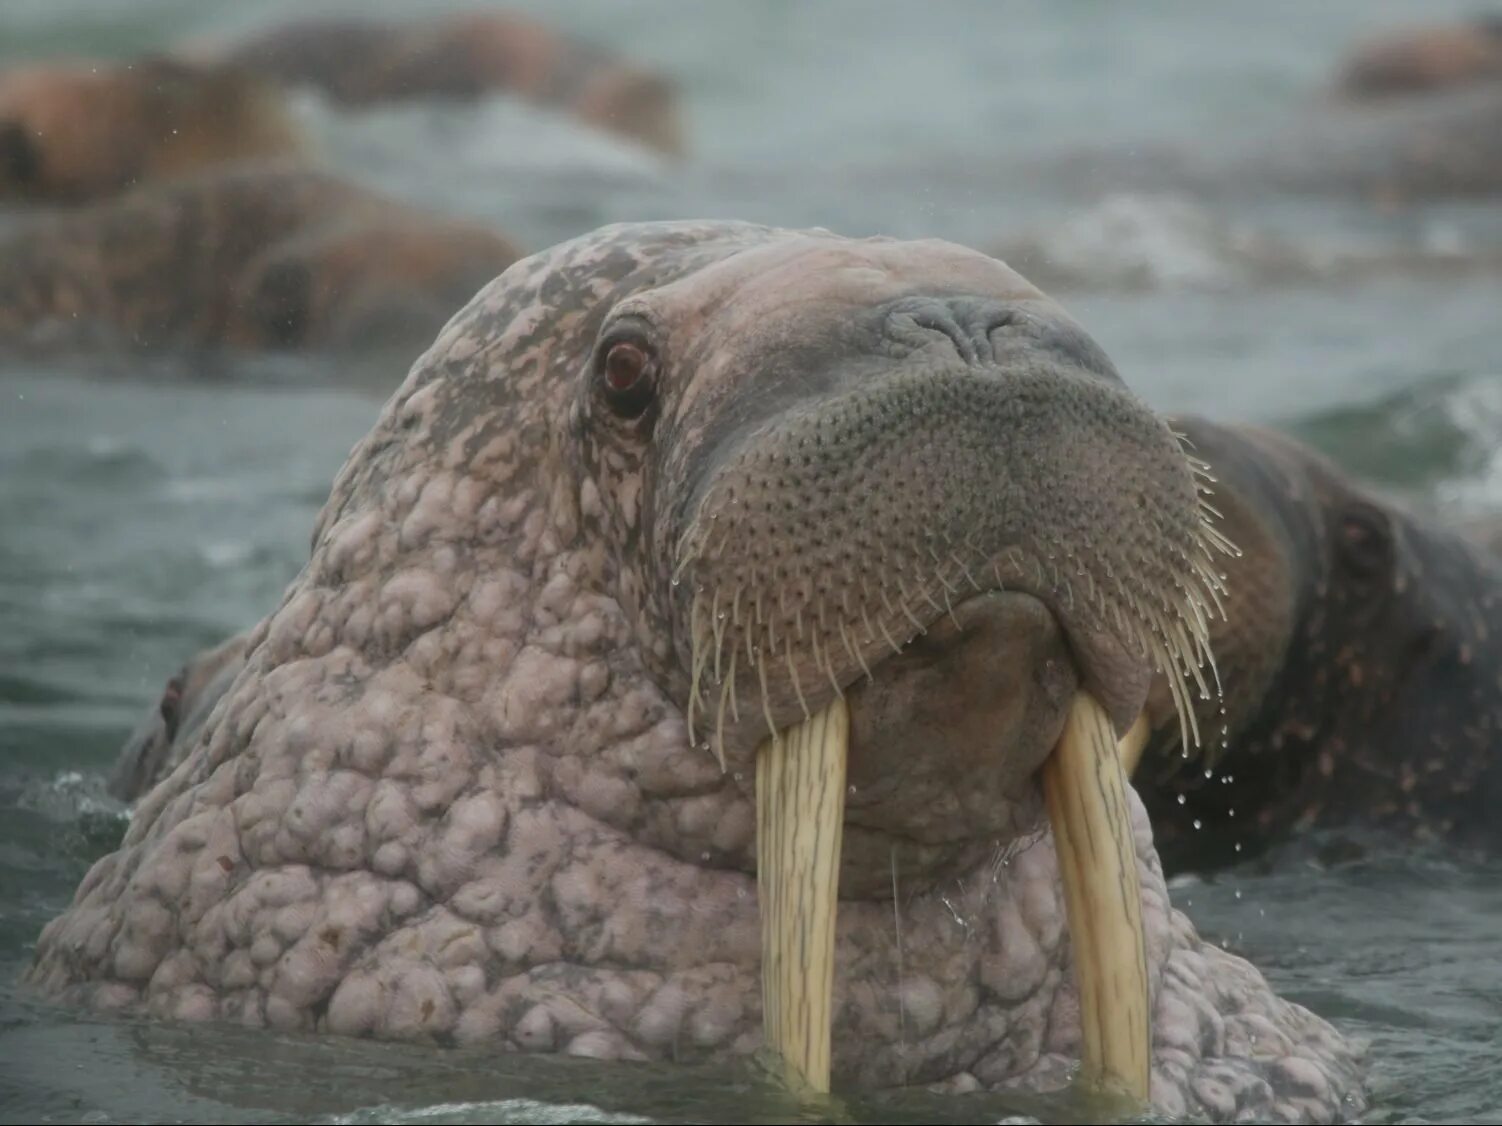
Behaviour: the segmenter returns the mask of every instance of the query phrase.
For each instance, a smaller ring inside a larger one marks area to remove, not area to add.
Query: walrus
[[[76,60],[51,61],[0,70],[0,201],[69,205],[108,199],[135,185],[181,177],[212,166],[251,159],[289,158],[303,155],[308,148],[276,85],[240,69],[153,56],[129,63]]]
[[[421,97],[473,100],[488,93],[502,92],[560,110],[593,127],[620,135],[669,155],[682,155],[684,144],[675,88],[668,79],[643,69],[581,39],[561,33],[521,13],[450,13],[402,23],[355,16],[308,18],[277,25],[227,45],[199,45],[188,50],[291,85],[312,86],[336,102],[354,107]]]
[[[1082,690],[1124,731],[1144,708],[1155,655],[1184,692],[1195,680],[1216,546],[1192,464],[1167,426],[1128,392],[1105,353],[1062,310],[998,260],[939,241],[856,240],[724,221],[611,226],[515,264],[446,325],[340,472],[316,524],[310,559],[278,607],[246,637],[243,663],[179,766],[141,801],[121,847],[95,864],[70,907],[42,933],[28,981],[55,998],[165,1017],[613,1058],[724,1059],[756,1049],[761,1013],[753,771],[757,748],[773,733],[843,699],[850,731],[836,955],[834,1074],[841,1085],[1054,1088],[1068,1082],[1082,1039],[1054,838],[1043,821],[1038,778]],[[1360,1053],[1319,1017],[1278,998],[1248,963],[1204,941],[1170,904],[1142,805],[1128,806],[1152,1003],[1151,1101],[1163,1113],[1327,1122],[1362,1109]]]
[[[1502,81],[1502,14],[1478,15],[1462,22],[1397,29],[1359,44],[1337,70],[1336,89],[1341,96],[1357,100],[1401,97],[1482,82]]]
[[[1502,558],[1471,529],[1447,526],[1353,480],[1321,455],[1274,431],[1177,418],[1174,423],[1216,479],[1210,501],[1223,514],[1222,531],[1243,553],[1226,563],[1226,618],[1212,620],[1210,633],[1223,695],[1197,703],[1210,754],[1185,757],[1169,695],[1157,692],[1157,734],[1146,752],[1138,779],[1166,864],[1204,866],[1250,856],[1302,829],[1363,828],[1404,843],[1440,842],[1451,848],[1493,856],[1502,850],[1502,829],[1495,814],[1502,797],[1502,647],[1497,624],[1502,601]]]
[[[0,352],[51,354],[82,351],[172,354],[284,351],[358,352],[424,347],[453,311],[520,255],[508,239],[482,224],[434,215],[378,195],[328,173],[299,165],[253,163],[223,168],[172,183],[140,189],[107,203],[31,216],[0,232]]]

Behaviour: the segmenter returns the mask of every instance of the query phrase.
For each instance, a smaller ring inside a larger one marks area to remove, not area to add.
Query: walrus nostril
[[[1021,315],[1018,310],[1006,304],[985,298],[963,297],[946,298],[924,297],[908,297],[893,303],[886,313],[888,333],[896,340],[919,348],[931,344],[934,333],[946,337],[966,364],[996,360],[992,334],[999,329],[1016,323]]]

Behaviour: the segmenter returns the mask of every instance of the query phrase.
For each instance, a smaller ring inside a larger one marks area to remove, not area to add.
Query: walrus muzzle
[[[992,329],[985,355],[967,354],[965,365],[899,365],[891,374],[814,381],[815,392],[728,440],[688,504],[673,579],[690,677],[688,716],[692,738],[738,765],[757,743],[758,875],[762,903],[765,1025],[770,1046],[813,1088],[827,1091],[830,1071],[834,936],[842,841],[851,825],[942,846],[945,834],[999,837],[1016,827],[987,821],[987,808],[1014,805],[1019,786],[1042,784],[1064,884],[1080,1001],[1084,1081],[1146,1101],[1149,1061],[1147,976],[1137,871],[1119,740],[1139,719],[1154,668],[1166,673],[1185,725],[1194,721],[1190,692],[1209,693],[1206,620],[1217,603],[1216,553],[1223,547],[1210,524],[1196,465],[1165,425],[1129,395],[1111,370],[1038,345],[1039,330],[1021,315]],[[954,655],[972,686],[945,689],[960,716],[950,725],[930,708],[891,703]],[[904,784],[846,816],[847,768],[852,752],[866,769],[873,754],[904,774]],[[917,807],[938,779],[954,789],[984,778],[964,815],[937,825]],[[1026,701],[1025,722],[989,726],[991,696]],[[879,747],[852,745],[852,730],[872,731],[872,714],[881,715]],[[1039,642],[1029,648],[996,622],[1010,622]],[[922,652],[929,633],[941,639],[937,655]]]

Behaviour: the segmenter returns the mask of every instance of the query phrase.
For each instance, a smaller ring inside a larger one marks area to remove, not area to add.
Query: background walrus
[[[578,120],[673,155],[682,155],[684,141],[674,85],[666,78],[521,13],[493,12],[451,13],[399,23],[357,16],[300,20],[272,27],[230,43],[193,48],[193,53],[294,86],[312,86],[345,105],[366,105],[420,97],[474,99],[490,93],[505,93],[570,114]]]
[[[25,354],[130,352],[185,355],[213,351],[412,352],[425,345],[454,310],[519,255],[509,240],[482,224],[432,215],[357,187],[331,174],[293,165],[250,165],[218,170],[163,186],[144,188],[109,203],[29,217],[0,233],[0,351]]]
[[[150,56],[131,63],[58,60],[0,70],[0,199],[49,204],[78,204],[109,198],[139,184],[182,177],[213,166],[247,160],[292,157],[306,153],[306,143],[276,86],[242,69]]]

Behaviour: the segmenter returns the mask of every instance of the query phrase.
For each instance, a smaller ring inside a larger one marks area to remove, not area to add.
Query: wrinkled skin
[[[107,204],[40,215],[20,221],[0,235],[0,350],[36,354],[84,351],[186,354],[221,349],[245,352],[303,350],[349,352],[424,347],[458,306],[519,255],[509,242],[484,226],[430,215],[365,191],[328,174],[298,167],[250,165],[215,171],[187,181],[139,190]]]
[[[215,166],[243,160],[294,157],[306,147],[276,87],[237,69],[149,57],[127,65],[85,61],[54,61],[0,71],[0,201],[70,205],[105,200],[139,184],[177,178]]]
[[[672,155],[682,153],[683,141],[675,88],[668,80],[515,12],[451,13],[402,24],[351,16],[307,19],[273,27],[210,54],[237,67],[289,84],[314,86],[336,101],[354,106],[419,97],[474,99],[498,91],[561,110],[596,128],[612,132]]]
[[[1410,841],[1437,841],[1494,855],[1502,846],[1497,810],[1502,793],[1502,640],[1496,627],[1502,600],[1502,562],[1475,539],[1413,513],[1358,486],[1322,457],[1277,434],[1189,419],[1176,422],[1219,478],[1212,501],[1226,516],[1222,529],[1244,552],[1227,562],[1227,621],[1212,623],[1213,648],[1226,689],[1224,718],[1205,704],[1204,727],[1219,743],[1222,722],[1227,746],[1211,777],[1179,759],[1177,727],[1163,692],[1157,694],[1158,749],[1137,775],[1167,864],[1199,866],[1246,856],[1301,829],[1364,826]]]
[[[1087,685],[1125,725],[1150,684],[1135,613],[1166,606],[1202,533],[1193,477],[1170,431],[1127,393],[1102,352],[1059,309],[1001,263],[947,244],[849,240],[720,223],[611,227],[515,265],[446,328],[345,466],[319,519],[311,559],[278,608],[246,638],[246,658],[182,763],[142,801],[123,845],[89,872],[72,907],[42,933],[30,981],[71,1001],[173,1017],[616,1058],[710,1059],[752,1052],[761,1040],[751,764],[768,722],[783,726],[844,688],[853,714],[849,805],[838,930],[834,1067],[837,1084],[1057,1087],[1081,1049],[1061,890],[1035,778],[1077,685]],[[1362,1107],[1356,1052],[1320,1018],[1277,998],[1249,964],[1201,941],[1169,903],[1142,806],[1133,802],[1154,1018],[1152,1100],[1166,1113],[1298,1121],[1340,1119]],[[957,517],[975,529],[951,559],[1010,581],[937,605],[956,573],[937,555],[926,576],[906,554]],[[727,640],[783,655],[781,665],[713,669],[714,621]],[[843,620],[832,576],[879,629],[854,630],[849,652],[813,643]],[[1129,557],[1152,600],[1106,612]],[[711,738],[703,723],[732,684],[742,699]],[[738,584],[745,602],[721,619],[709,598]],[[1105,518],[1119,525],[1106,544],[1083,538]]]

